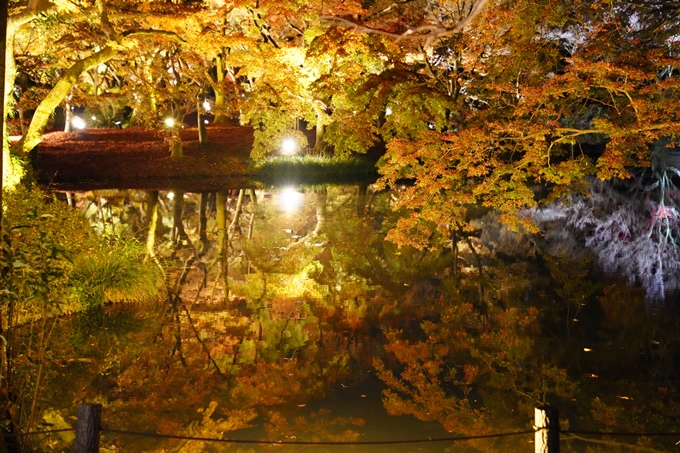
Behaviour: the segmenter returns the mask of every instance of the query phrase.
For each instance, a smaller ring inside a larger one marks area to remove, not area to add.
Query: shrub
[[[36,188],[28,189],[19,187],[16,191],[5,195],[6,207],[3,217],[2,240],[0,244],[0,308],[6,308],[12,306],[17,316],[12,322],[20,324],[29,320],[34,316],[57,316],[107,302],[133,301],[138,302],[158,297],[161,286],[159,271],[151,264],[142,262],[143,250],[136,243],[103,239],[97,235],[80,213],[62,202]]]

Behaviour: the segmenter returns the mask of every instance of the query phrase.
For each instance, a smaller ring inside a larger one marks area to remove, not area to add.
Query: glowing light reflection
[[[299,192],[292,188],[285,188],[279,193],[278,197],[278,202],[279,208],[283,211],[287,213],[291,213],[296,211],[302,206],[303,198],[303,194]]]

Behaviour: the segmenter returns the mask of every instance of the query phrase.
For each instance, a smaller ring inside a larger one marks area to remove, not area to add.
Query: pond
[[[370,184],[275,187],[196,193],[173,191],[112,190],[62,193],[63,197],[84,213],[101,234],[136,239],[148,245],[150,254],[165,271],[168,298],[153,305],[116,304],[63,320],[56,329],[54,350],[71,351],[52,375],[45,398],[53,407],[44,420],[68,421],[80,401],[103,404],[103,451],[193,452],[204,451],[338,451],[349,447],[332,443],[358,442],[353,451],[533,451],[533,409],[547,403],[560,409],[563,451],[676,451],[680,436],[629,435],[625,433],[677,433],[680,419],[680,320],[676,303],[650,298],[650,289],[621,273],[603,272],[594,254],[585,253],[588,234],[555,240],[556,224],[564,225],[566,216],[544,213],[545,235],[513,234],[498,224],[493,212],[469,210],[476,232],[454,233],[436,249],[425,251],[396,246],[384,238],[401,214],[391,209],[400,192],[376,191]],[[210,442],[204,438],[284,442],[278,445]],[[51,436],[43,441],[59,452],[70,439]],[[170,434],[204,440],[154,437],[112,431]],[[154,210],[159,215],[152,234],[148,234]],[[320,445],[298,445],[294,442],[316,442]],[[588,431],[624,434],[593,435]]]

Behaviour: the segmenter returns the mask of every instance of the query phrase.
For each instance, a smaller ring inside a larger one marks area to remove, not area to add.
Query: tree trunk
[[[107,46],[99,51],[73,64],[59,80],[55,86],[39,105],[35,111],[27,132],[17,144],[15,148],[21,157],[27,156],[29,152],[39,144],[42,138],[42,135],[54,110],[64,99],[78,80],[79,76],[84,72],[108,61],[119,53],[117,49]]]
[[[223,53],[218,53],[215,58],[216,70],[216,78],[214,87],[215,99],[215,115],[214,124],[223,124],[228,122],[228,117],[223,113],[226,105],[226,98],[224,86],[225,75],[224,64],[224,57]]]
[[[6,135],[5,106],[6,81],[5,77],[6,69],[6,45],[8,9],[8,2],[4,1],[0,6],[0,74],[5,82],[0,88],[0,100],[2,100],[2,104],[0,107],[0,117],[2,120],[2,142],[1,144],[3,148],[0,153],[0,238],[2,235],[2,214],[3,210],[2,195],[4,188],[4,147]],[[1,445],[4,446],[4,441]]]
[[[71,122],[73,118],[73,113],[71,109],[71,106],[68,101],[67,101],[65,105],[64,112],[64,132],[71,132]]]
[[[200,97],[197,102],[197,121],[199,140],[200,145],[207,143],[207,131],[203,113],[202,112],[203,107]]]
[[[178,159],[183,157],[183,150],[181,138],[179,132],[179,126],[173,126],[170,139],[170,144],[171,158]]]
[[[3,87],[0,91],[2,95],[0,99],[2,106],[0,110],[2,121],[2,152],[0,158],[0,202],[3,185],[6,180],[12,184],[18,183],[21,171],[10,159],[9,147],[6,141],[6,116],[12,109],[14,101],[12,95],[17,73],[14,51],[14,41],[15,33],[24,25],[34,20],[43,12],[55,7],[49,0],[33,0],[20,12],[10,17],[8,13],[8,1],[3,1],[0,5],[2,12],[2,25],[0,29],[1,36],[0,41],[0,59],[1,57]]]
[[[315,107],[317,121],[316,128],[316,139],[314,147],[314,154],[319,155],[323,153],[325,147],[324,144],[324,137],[325,131],[324,116],[323,118],[324,113],[322,107],[315,102],[314,109]]]

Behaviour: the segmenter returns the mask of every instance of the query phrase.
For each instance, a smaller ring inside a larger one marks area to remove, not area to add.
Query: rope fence
[[[383,441],[276,441],[189,436],[113,429],[101,425],[101,404],[81,404],[78,408],[78,416],[76,428],[71,428],[23,433],[2,433],[3,438],[22,437],[70,432],[76,432],[76,446],[75,453],[99,453],[99,441],[101,433],[118,434],[151,438],[238,444],[309,446],[380,446],[464,441],[508,437],[535,434],[535,452],[548,453],[559,453],[559,435],[607,436],[650,437],[680,437],[680,431],[672,432],[611,432],[568,430],[559,430],[559,415],[557,409],[549,406],[535,408],[535,424],[532,430],[491,434],[482,435],[419,439]]]
[[[457,437],[419,439],[405,440],[383,441],[276,441],[256,440],[234,439],[226,439],[170,435],[145,432],[138,432],[109,429],[102,427],[101,432],[106,433],[112,433],[161,438],[216,442],[244,444],[279,445],[320,446],[362,446],[414,444],[444,442],[450,442],[471,440],[504,437],[531,434],[535,432],[534,430],[528,431],[473,436]]]

